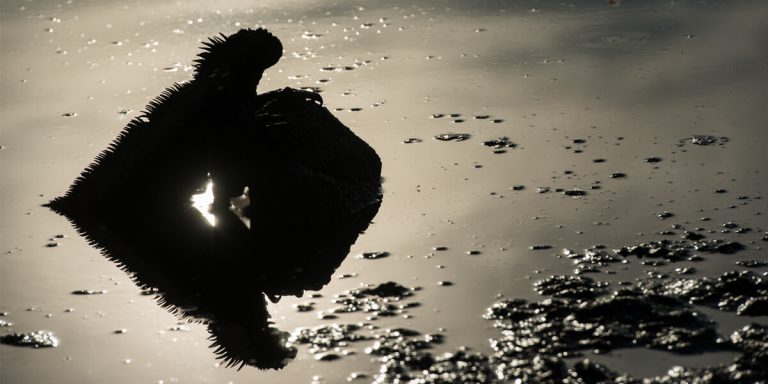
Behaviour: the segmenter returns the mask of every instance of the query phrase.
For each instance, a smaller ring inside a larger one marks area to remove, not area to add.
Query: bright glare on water
[[[201,193],[192,195],[190,199],[193,203],[193,207],[199,211],[212,227],[216,225],[216,219],[215,215],[211,211],[212,205],[214,200],[213,189],[213,183],[209,180],[204,191]]]

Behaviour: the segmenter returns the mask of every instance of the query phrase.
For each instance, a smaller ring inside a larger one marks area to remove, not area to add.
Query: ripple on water
[[[589,34],[586,36],[581,38],[581,45],[588,48],[597,49],[632,49],[644,45],[652,39],[651,35],[645,32],[637,31],[616,31],[618,32],[606,34],[602,32]]]

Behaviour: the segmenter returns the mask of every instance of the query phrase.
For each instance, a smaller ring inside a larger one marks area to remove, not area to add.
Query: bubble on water
[[[78,114],[74,112],[66,112],[68,113],[64,113],[60,116],[65,117],[74,117],[78,116]]]
[[[363,259],[378,259],[387,257],[391,254],[390,253],[386,251],[375,251],[371,252],[364,252],[359,255],[358,258]]]
[[[624,173],[620,172],[617,172],[609,174],[609,177],[613,179],[622,179],[627,177],[628,176]]]
[[[108,292],[105,290],[98,290],[83,289],[79,290],[76,290],[71,292],[71,294],[76,295],[96,295],[105,294]]]
[[[454,141],[458,142],[468,140],[471,136],[470,134],[464,133],[444,133],[446,134],[441,134],[434,137],[434,139],[441,141]]]

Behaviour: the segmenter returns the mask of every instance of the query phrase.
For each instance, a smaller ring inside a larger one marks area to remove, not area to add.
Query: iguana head
[[[222,35],[213,37],[203,44],[203,50],[195,61],[195,79],[202,79],[212,80],[218,88],[234,87],[251,90],[255,92],[255,88],[261,78],[263,71],[275,64],[282,55],[283,48],[279,39],[263,28],[255,29],[242,29],[236,33],[229,36]]]

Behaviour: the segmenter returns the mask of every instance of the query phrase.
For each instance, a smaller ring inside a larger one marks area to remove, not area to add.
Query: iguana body
[[[132,120],[118,136],[75,181],[65,195],[50,202],[49,206],[56,211],[66,213],[78,212],[113,218],[128,215],[136,220],[136,208],[161,209],[189,204],[189,197],[211,178],[214,184],[215,213],[229,216],[229,199],[240,194],[247,185],[252,206],[246,212],[254,222],[275,223],[278,215],[289,222],[351,214],[378,200],[381,163],[374,150],[315,102],[320,97],[306,92],[287,89],[256,95],[256,88],[264,70],[276,63],[282,54],[282,46],[278,39],[265,30],[242,30],[228,37],[210,38],[196,62],[195,78],[187,83],[174,85],[150,103],[144,113]]]

